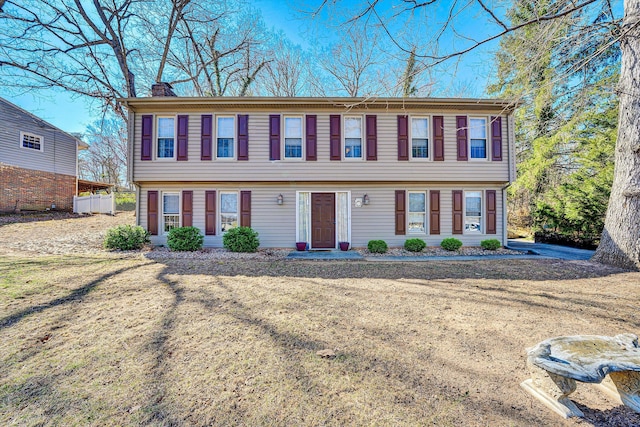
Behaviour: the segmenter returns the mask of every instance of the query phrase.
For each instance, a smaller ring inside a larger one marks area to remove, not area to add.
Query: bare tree
[[[266,67],[266,74],[262,81],[262,91],[268,95],[282,97],[293,97],[298,96],[306,90],[305,87],[307,80],[307,58],[299,46],[295,46],[288,42],[283,33],[277,33],[273,42],[272,53],[271,55],[273,59]]]
[[[80,152],[79,165],[79,176],[84,179],[114,184],[118,187],[125,187],[126,179],[127,127],[125,122],[118,117],[106,117],[88,126],[84,138],[89,144],[89,149]]]
[[[344,30],[342,37],[329,50],[325,51],[319,65],[332,77],[337,86],[337,91],[341,91],[352,97],[378,94],[381,88],[378,80],[375,76],[375,71],[381,60],[377,44],[377,37],[374,33],[367,35],[366,31],[355,26],[350,26]]]

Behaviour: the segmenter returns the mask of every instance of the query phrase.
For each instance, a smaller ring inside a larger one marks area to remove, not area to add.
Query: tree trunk
[[[618,89],[620,102],[619,107],[618,133],[616,145],[614,178],[601,242],[592,260],[628,269],[640,270],[640,75],[638,71],[640,67],[640,0],[626,0],[621,40],[622,62]]]

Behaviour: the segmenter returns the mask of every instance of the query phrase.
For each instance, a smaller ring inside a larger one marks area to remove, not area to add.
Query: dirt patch
[[[627,272],[588,262],[568,262],[552,260],[456,261],[410,263],[289,261],[278,259],[151,259],[153,253],[124,254],[101,252],[63,256],[38,254],[34,249],[29,255],[12,248],[0,260],[0,425],[368,425],[508,426],[554,425],[563,426],[640,426],[640,416],[583,383],[572,396],[586,416],[586,420],[563,420],[531,397],[518,386],[526,377],[525,348],[557,335],[639,333],[640,273]],[[8,240],[19,249],[21,234],[16,228],[7,239],[4,225],[0,229],[0,252]],[[69,231],[82,222],[69,224]]]

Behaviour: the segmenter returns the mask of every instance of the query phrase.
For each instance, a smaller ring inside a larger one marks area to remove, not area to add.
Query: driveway
[[[522,250],[532,250],[540,255],[555,258],[566,260],[587,260],[591,258],[595,251],[591,250],[581,249],[557,245],[541,243],[535,243],[531,241],[520,239],[512,239],[508,241],[508,247],[513,249]]]

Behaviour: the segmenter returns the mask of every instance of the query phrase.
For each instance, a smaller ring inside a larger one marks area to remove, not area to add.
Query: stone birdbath
[[[576,390],[576,381],[596,384],[600,389],[636,412],[640,412],[640,350],[637,336],[632,334],[621,334],[613,337],[588,335],[557,337],[545,340],[528,350],[527,365],[532,377],[520,384],[523,388],[555,412],[564,417],[583,417],[584,413],[567,397]]]

